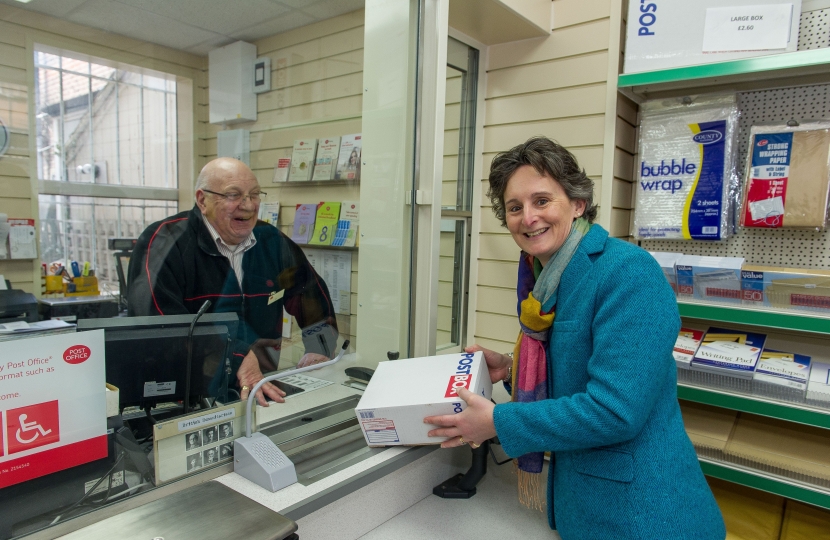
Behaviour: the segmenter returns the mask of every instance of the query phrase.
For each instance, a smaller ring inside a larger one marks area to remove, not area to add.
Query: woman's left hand
[[[425,417],[424,422],[431,425],[440,426],[427,434],[431,437],[451,437],[442,443],[441,448],[450,448],[469,443],[475,447],[496,435],[493,417],[494,404],[480,395],[475,394],[464,388],[458,388],[458,394],[467,404],[467,408],[459,414]]]

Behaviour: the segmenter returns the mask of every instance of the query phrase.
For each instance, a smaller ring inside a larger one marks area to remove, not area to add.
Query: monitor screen
[[[188,334],[194,315],[172,315],[164,316],[79,320],[78,331],[105,329],[105,349],[106,381],[119,388],[119,405],[121,409],[130,406],[148,407],[163,402],[181,401],[185,399]],[[190,403],[204,397],[215,397],[222,401],[227,401],[228,376],[225,368],[237,330],[238,319],[235,313],[203,314],[193,330],[190,384]]]

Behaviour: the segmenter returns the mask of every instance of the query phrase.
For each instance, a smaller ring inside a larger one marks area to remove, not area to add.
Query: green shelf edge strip
[[[706,462],[699,461],[703,474],[713,477],[779,495],[789,499],[795,500],[827,509],[830,509],[830,495],[816,492],[811,490],[787,484],[762,476],[753,474]]]
[[[741,324],[824,334],[830,335],[830,319],[797,315],[793,315],[774,312],[766,312],[736,308],[695,304],[686,304],[679,301],[678,305],[680,316],[721,322]]]
[[[800,67],[807,67],[830,63],[830,49],[821,49],[802,51],[701,65],[674,68],[656,71],[618,75],[618,87],[632,87],[648,85],[736,75],[786,69],[796,69]]]
[[[826,414],[819,412],[800,409],[777,403],[764,402],[733,395],[729,395],[717,392],[710,392],[704,389],[678,385],[677,390],[678,398],[685,400],[714,406],[798,423],[826,429],[830,429],[830,411]]]

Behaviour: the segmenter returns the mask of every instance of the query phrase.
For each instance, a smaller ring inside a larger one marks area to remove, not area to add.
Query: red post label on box
[[[469,390],[472,377],[471,375],[460,374],[451,376],[446,392],[444,397],[457,397],[458,395],[457,391],[460,387]]]

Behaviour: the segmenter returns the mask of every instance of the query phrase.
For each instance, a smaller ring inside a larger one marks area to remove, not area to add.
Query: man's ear
[[[195,196],[197,205],[203,214],[206,212],[205,192],[200,189],[196,191]]]

